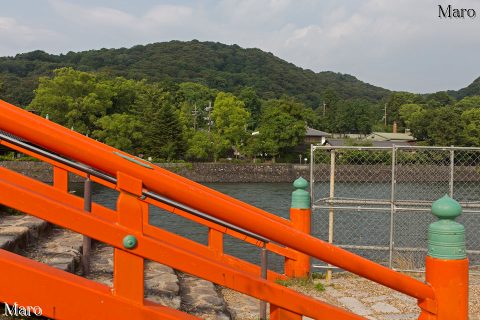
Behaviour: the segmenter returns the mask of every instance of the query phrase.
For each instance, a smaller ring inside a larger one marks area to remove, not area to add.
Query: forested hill
[[[470,96],[476,96],[480,95],[480,77],[475,80],[468,86],[457,91],[447,91],[449,95],[457,99],[457,100],[461,100],[463,98]]]
[[[53,55],[40,51],[19,54],[14,57],[0,57],[0,96],[9,101],[23,106],[28,105],[33,97],[33,91],[37,85],[39,76],[50,75],[53,69],[68,66],[84,71],[102,71],[114,76],[121,76],[133,79],[146,79],[150,81],[197,82],[219,90],[238,93],[242,87],[249,86],[255,88],[260,97],[267,99],[285,95],[294,96],[314,109],[321,103],[323,93],[328,89],[333,89],[339,98],[362,98],[372,101],[377,101],[387,96],[390,91],[363,82],[350,75],[328,72],[315,73],[298,67],[260,49],[244,49],[236,45],[228,45],[210,42],[201,42],[194,40],[187,42],[175,41],[136,46],[129,48],[92,50],[82,52]]]

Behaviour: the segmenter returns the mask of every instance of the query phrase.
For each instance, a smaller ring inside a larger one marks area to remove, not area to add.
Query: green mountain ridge
[[[471,84],[464,88],[460,89],[456,91],[452,90],[447,91],[447,93],[458,100],[460,100],[465,97],[470,96],[480,95],[480,77],[476,78]]]
[[[371,101],[379,101],[391,92],[388,90],[365,83],[350,75],[326,71],[317,73],[296,66],[273,55],[256,48],[244,49],[236,45],[228,45],[212,42],[201,42],[195,40],[187,42],[174,41],[135,46],[131,48],[93,50],[56,55],[46,53],[40,50],[19,54],[14,57],[0,57],[0,96],[13,103],[27,105],[33,97],[33,91],[38,83],[38,77],[51,75],[54,69],[69,66],[79,70],[102,72],[112,76],[121,76],[132,79],[146,79],[153,82],[172,82],[176,83],[190,81],[200,83],[219,90],[237,93],[245,86],[253,87],[262,98],[268,99],[287,95],[292,96],[312,107],[316,107],[322,103],[324,92],[328,89],[334,90],[339,98],[361,98]]]
[[[237,94],[244,86],[253,87],[262,98],[267,99],[290,95],[314,109],[323,103],[325,92],[333,90],[340,99],[360,98],[373,102],[377,102],[387,97],[392,91],[363,82],[352,75],[337,73],[330,71],[316,72],[298,67],[267,52],[254,48],[244,49],[237,45],[228,45],[216,42],[202,42],[193,40],[188,42],[176,41],[139,45],[128,48],[92,50],[55,55],[40,50],[19,54],[13,57],[0,57],[0,98],[22,106],[28,105],[33,97],[33,90],[38,86],[38,77],[51,75],[54,69],[68,66],[79,70],[101,72],[111,76],[121,76],[131,79],[173,83],[188,82],[197,82],[212,88]],[[460,99],[466,96],[480,95],[480,77],[463,89],[446,91],[450,96]]]

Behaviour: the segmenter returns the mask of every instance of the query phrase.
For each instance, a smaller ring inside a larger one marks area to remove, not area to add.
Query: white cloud
[[[187,6],[175,5],[158,5],[147,10],[145,14],[138,16],[119,10],[106,7],[97,6],[89,7],[71,3],[63,0],[50,0],[53,9],[60,15],[71,23],[75,23],[86,28],[95,28],[102,32],[102,27],[106,27],[119,28],[119,30],[129,30],[132,34],[139,31],[146,32],[152,31],[158,27],[174,27],[188,22],[192,15],[192,8]]]
[[[58,14],[66,19],[71,23],[79,24],[87,27],[94,23],[95,27],[108,26],[116,27],[131,24],[135,21],[135,18],[129,14],[112,8],[95,6],[97,7],[86,7],[61,0],[50,0],[49,2],[51,6]]]
[[[46,44],[51,45],[60,37],[58,33],[47,29],[31,27],[21,23],[15,19],[10,17],[0,17],[0,54],[5,55],[15,55],[15,54],[36,49],[41,48]]]
[[[139,19],[139,23],[144,29],[148,29],[150,27],[166,25],[167,26],[176,26],[188,23],[189,19],[191,19],[193,14],[193,8],[185,6],[164,5],[160,5],[153,8],[144,16]]]

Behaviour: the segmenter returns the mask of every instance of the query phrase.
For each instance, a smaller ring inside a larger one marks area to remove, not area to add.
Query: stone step
[[[25,249],[29,244],[34,243],[40,238],[51,232],[51,225],[45,221],[29,215],[19,214],[15,214],[13,215],[1,212],[0,215],[0,248],[11,252],[18,253]]]
[[[185,273],[178,272],[180,285],[181,301],[181,310],[205,319],[209,319],[213,320],[218,319],[224,320],[232,319],[230,312],[228,311],[226,303],[222,293],[214,284],[210,282]]]
[[[82,235],[78,234],[66,229],[54,227],[48,235],[39,239],[35,243],[31,243],[21,254],[26,257],[38,261],[67,272],[82,274],[81,265]]]
[[[152,301],[171,308],[184,311],[195,315],[205,319],[231,319],[226,307],[223,297],[213,283],[174,270],[167,266],[151,261],[146,261],[144,277],[145,279],[145,298]],[[90,267],[90,273],[87,278],[107,285],[112,287],[113,279],[113,248],[104,244],[97,244],[92,252]]]
[[[145,284],[145,298],[152,301],[174,309],[180,309],[181,303],[179,283],[178,278],[175,272],[172,268],[150,261],[146,261],[144,274]],[[112,287],[113,281],[113,248],[104,244],[99,243],[93,248],[90,263],[90,273],[87,278],[107,285]]]

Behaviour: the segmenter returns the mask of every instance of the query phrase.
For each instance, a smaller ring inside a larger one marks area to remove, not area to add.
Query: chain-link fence
[[[459,201],[463,208],[463,215],[457,220],[466,226],[467,251],[472,266],[480,264],[480,237],[475,236],[480,232],[480,148],[400,146],[386,147],[348,147],[312,146],[311,155],[311,186],[313,214],[313,226],[312,231],[314,235],[360,255],[398,270],[418,270],[423,268],[427,247],[427,227],[436,219],[431,213],[431,203],[446,194]]]

